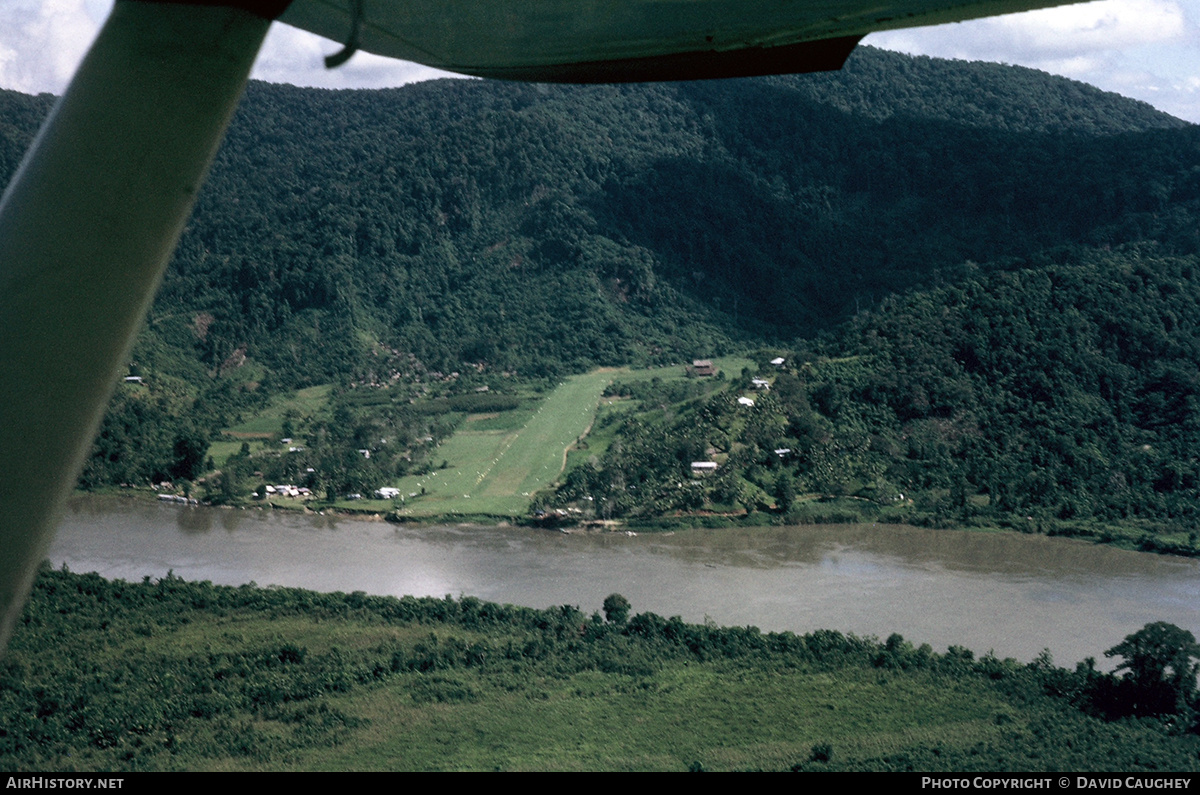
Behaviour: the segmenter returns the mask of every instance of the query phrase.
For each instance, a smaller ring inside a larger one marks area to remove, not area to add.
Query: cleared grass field
[[[596,429],[588,437],[586,445],[570,450],[566,469],[571,470],[594,458],[601,459],[614,439],[617,426],[604,420],[611,420],[617,415],[636,410],[640,405],[640,401],[606,397],[601,403],[596,418]],[[607,370],[611,381],[629,384],[650,381],[657,378],[664,383],[689,380],[686,367],[681,364],[662,367],[645,369],[613,368]],[[739,376],[744,368],[756,366],[751,359],[731,356],[712,360],[717,369],[728,378]],[[708,384],[715,388],[723,388],[725,382],[709,379]]]
[[[567,378],[536,406],[468,416],[462,427],[431,454],[434,472],[404,477],[391,484],[400,490],[402,499],[398,502],[371,499],[335,502],[335,507],[359,511],[387,512],[395,508],[401,516],[422,517],[453,515],[521,516],[528,511],[533,495],[558,480],[568,463],[573,466],[603,453],[613,434],[602,434],[586,449],[572,450],[573,445],[586,434],[596,418],[602,392],[611,381],[685,380],[686,368],[682,365],[644,370],[613,368]],[[323,385],[302,390],[276,400],[262,412],[224,431],[225,438],[211,443],[210,454],[218,468],[249,442],[252,454],[277,448],[274,438],[281,432],[285,414],[290,410],[300,417],[316,416],[327,409],[331,385]],[[725,357],[713,361],[730,378],[754,362],[744,357]],[[628,407],[619,403],[605,407],[611,413]]]
[[[269,437],[280,432],[285,414],[289,409],[295,411],[300,415],[311,415],[323,410],[327,403],[333,385],[325,384],[299,390],[294,393],[274,399],[269,406],[245,422],[228,428],[224,432],[237,438],[254,438]]]
[[[314,749],[289,769],[344,770],[682,771],[699,759],[710,770],[783,770],[808,757],[813,746],[828,741],[839,757],[848,759],[900,753],[919,743],[942,744],[959,749],[1002,740],[995,716],[1013,709],[985,687],[923,674],[892,677],[861,669],[825,674],[803,671],[762,672],[722,663],[701,665],[672,663],[644,678],[588,671],[560,679],[540,679],[510,693],[470,671],[441,674],[439,685],[460,698],[423,704],[416,696],[418,675],[409,675],[394,684],[338,701],[340,708],[369,720],[370,731],[356,732],[338,747]]]
[[[670,366],[632,370],[628,368],[617,368],[610,371],[611,380],[629,383],[634,382],[651,380],[656,377],[664,381],[682,380],[687,378],[685,365],[680,364]],[[718,371],[723,371],[728,379],[740,376],[744,368],[752,368],[756,366],[752,359],[738,356],[719,357],[711,360]]]
[[[611,372],[594,372],[568,378],[543,400],[521,428],[507,429],[502,417],[484,418],[467,424],[439,447],[432,457],[436,461],[444,460],[448,466],[426,475],[402,478],[396,485],[404,495],[417,493],[398,510],[401,515],[418,517],[448,514],[481,514],[518,517],[527,511],[533,494],[554,482],[563,470],[567,448],[584,435],[594,419],[600,395],[612,378]]]
[[[312,416],[324,411],[333,385],[325,384],[299,390],[294,393],[278,396],[263,410],[243,422],[222,430],[223,438],[210,443],[209,454],[217,468],[223,467],[231,455],[239,453],[243,443],[249,443],[252,454],[271,449],[279,449],[272,442],[273,438],[281,432],[285,414],[290,409],[300,416]]]

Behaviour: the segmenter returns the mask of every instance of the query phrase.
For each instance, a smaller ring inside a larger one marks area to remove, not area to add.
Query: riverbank
[[[1167,620],[1200,634],[1199,562],[1175,557],[1139,554],[1076,540],[1005,532],[956,531],[883,524],[693,528],[685,532],[548,532],[510,526],[396,524],[293,511],[228,510],[86,496],[72,500],[48,555],[52,565],[132,580],[168,574],[232,585],[254,582],[319,590],[401,595],[473,594],[494,601],[539,607],[589,603],[617,590],[644,609],[689,620],[802,632],[824,627],[884,637],[894,631],[928,641],[939,649],[959,644],[1029,661],[1048,644],[1058,660],[1099,656],[1106,646],[1151,620]]]
[[[955,647],[943,653],[892,633],[885,641],[824,630],[801,634],[686,622],[648,612],[603,616],[599,604],[536,610],[475,599],[390,597],[191,582],[172,576],[135,583],[43,569],[26,612],[37,619],[19,624],[2,668],[7,686],[0,690],[0,754],[15,770],[651,770],[900,771],[1051,770],[1196,771],[1200,740],[1173,730],[1172,719],[1132,720],[1098,717],[1089,705],[1112,678],[1093,671],[1057,667],[1044,656],[1028,664]]]
[[[384,521],[402,525],[428,526],[470,524],[484,526],[519,526],[562,531],[659,533],[701,528],[710,529],[803,525],[883,524],[981,532],[1010,532],[1027,535],[1077,539],[1119,549],[1188,558],[1200,558],[1200,541],[1196,531],[1152,521],[1136,520],[1121,525],[1047,518],[967,515],[956,521],[912,510],[882,509],[866,501],[847,498],[808,499],[786,514],[764,511],[733,513],[696,512],[621,520],[604,520],[572,514],[515,517],[507,515],[451,512],[416,516],[389,509],[387,501],[363,501],[363,507],[286,498],[276,498],[205,507],[235,510],[279,511],[301,514],[332,515],[361,521]],[[76,492],[76,498],[91,495],[113,496],[146,502],[159,502],[163,492],[147,488],[111,488]]]

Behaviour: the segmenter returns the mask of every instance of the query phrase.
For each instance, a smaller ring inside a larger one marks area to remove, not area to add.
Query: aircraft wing
[[[726,77],[839,69],[858,40],[868,32],[943,23],[1070,3],[1077,0],[517,0],[361,0],[294,0],[278,20],[337,41],[349,41],[357,21],[359,49],[473,76],[543,82],[619,82]]]

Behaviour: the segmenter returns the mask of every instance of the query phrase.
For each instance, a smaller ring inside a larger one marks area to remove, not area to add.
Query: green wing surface
[[[340,42],[350,40],[356,8],[360,7],[358,44],[365,51],[476,76],[550,82],[613,82],[720,77],[838,69],[858,39],[869,32],[942,23],[1065,4],[1073,0],[519,0],[365,0],[357,7],[350,0],[294,0],[278,19],[283,22]]]

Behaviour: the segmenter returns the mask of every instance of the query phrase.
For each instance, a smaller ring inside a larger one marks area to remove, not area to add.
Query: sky
[[[866,44],[906,53],[1022,65],[1078,80],[1146,102],[1177,117],[1200,123],[1200,0],[1100,0],[1088,3],[962,23],[873,34],[863,39]],[[0,87],[31,93],[61,93],[111,6],[111,0],[0,0]],[[322,57],[340,49],[340,45],[280,24],[274,24],[251,76],[269,82],[336,88],[393,86],[448,75],[426,67],[360,53],[339,69],[325,70]]]

